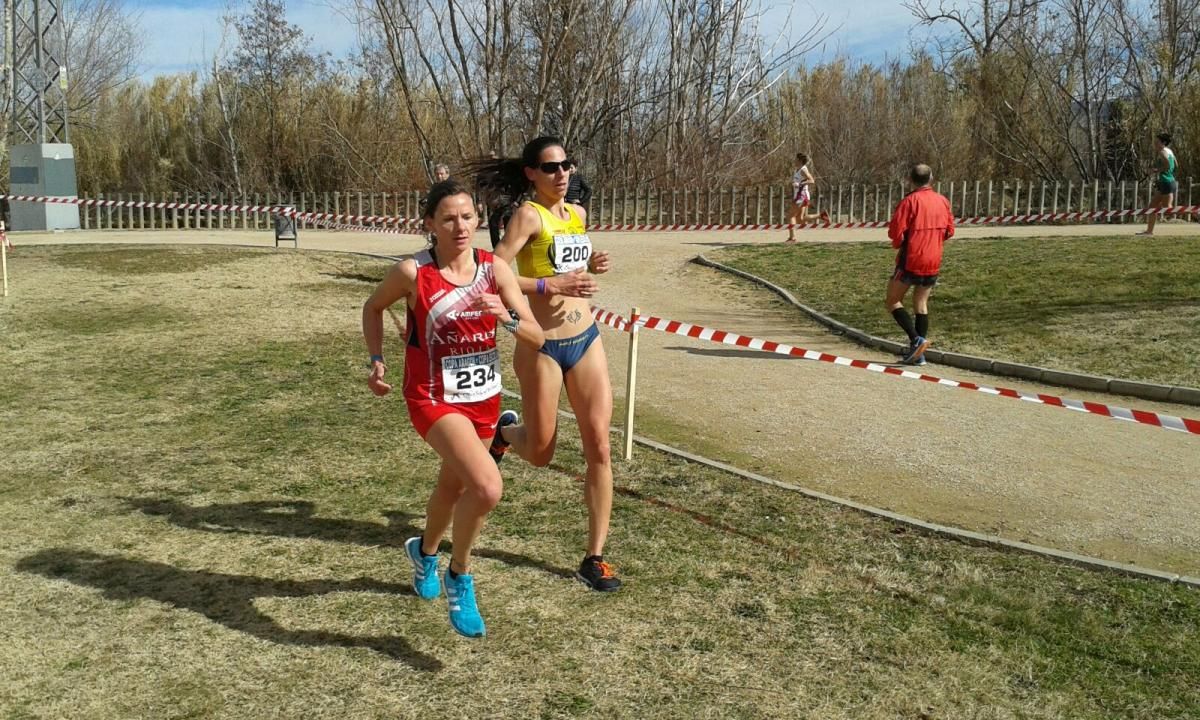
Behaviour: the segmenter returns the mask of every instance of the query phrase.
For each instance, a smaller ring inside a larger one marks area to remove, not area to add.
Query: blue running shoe
[[[437,598],[440,593],[438,578],[438,556],[423,556],[421,549],[423,540],[421,536],[417,536],[408,539],[404,544],[405,551],[413,565],[414,569],[413,589],[420,598],[428,600]]]
[[[924,352],[930,346],[930,341],[923,337],[918,336],[912,343],[906,353],[903,357],[902,362],[906,364],[915,364],[916,359],[923,356]]]
[[[449,606],[449,620],[453,629],[461,635],[471,638],[483,637],[485,633],[485,624],[477,609],[472,575],[460,574],[453,579],[449,570],[443,576],[443,583]]]
[[[502,429],[504,427],[517,424],[519,421],[519,415],[513,410],[506,410],[500,414],[496,427],[496,431],[489,448],[489,453],[498,466],[501,462],[504,455],[511,444],[503,440]]]

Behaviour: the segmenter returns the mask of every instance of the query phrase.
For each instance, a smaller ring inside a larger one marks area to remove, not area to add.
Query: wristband
[[[545,278],[538,278],[536,282],[536,293],[540,295],[546,294],[546,282]]]
[[[375,354],[370,356],[369,361],[369,366],[373,365],[376,362],[384,363],[384,359],[382,355]]]
[[[509,332],[515,334],[518,330],[520,319],[516,312],[510,309],[509,314],[511,319],[500,324]]]

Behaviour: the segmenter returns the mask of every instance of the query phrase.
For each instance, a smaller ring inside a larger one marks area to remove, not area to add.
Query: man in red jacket
[[[896,267],[888,286],[885,304],[897,323],[908,334],[909,346],[903,357],[903,363],[925,365],[924,351],[928,348],[928,299],[937,281],[942,257],[944,241],[954,235],[954,220],[949,201],[930,187],[932,172],[928,165],[918,164],[911,169],[909,179],[913,189],[898,205],[889,224],[888,235],[897,251]],[[913,296],[915,323],[902,304],[909,287],[914,287]]]

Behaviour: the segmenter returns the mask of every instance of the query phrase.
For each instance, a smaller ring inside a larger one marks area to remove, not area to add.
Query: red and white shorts
[[[810,191],[807,185],[802,187],[801,187],[794,197],[794,202],[797,206],[804,207],[810,205],[811,201]]]
[[[406,398],[410,419],[418,434],[424,439],[434,424],[443,417],[450,414],[459,414],[471,421],[480,439],[490,440],[494,436],[500,413],[501,399],[498,394],[485,400],[473,403],[438,403],[425,399]]]

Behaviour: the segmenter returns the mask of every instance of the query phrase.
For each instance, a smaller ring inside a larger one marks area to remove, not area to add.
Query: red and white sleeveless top
[[[497,294],[492,252],[474,249],[476,271],[472,282],[465,286],[458,286],[445,279],[439,271],[434,252],[428,248],[413,257],[417,265],[416,290],[408,301],[408,336],[404,377],[404,395],[407,400],[438,403],[474,403],[493,397],[500,392],[500,362],[495,338],[497,325],[495,316],[472,308],[473,299],[484,293]]]

